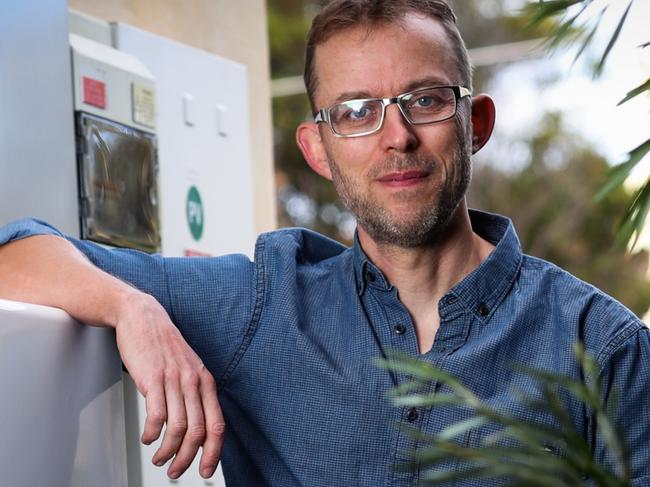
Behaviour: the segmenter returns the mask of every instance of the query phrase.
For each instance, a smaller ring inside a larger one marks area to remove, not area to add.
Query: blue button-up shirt
[[[253,262],[241,254],[212,258],[165,258],[129,250],[108,250],[89,242],[69,239],[98,266],[158,298],[218,382],[220,402],[228,425],[222,459],[225,478],[229,486],[408,486],[418,481],[422,472],[391,468],[407,459],[418,444],[395,423],[404,423],[432,435],[469,415],[466,410],[450,407],[419,409],[393,407],[386,397],[387,391],[407,379],[374,366],[374,360],[392,349],[415,356],[419,354],[413,322],[397,291],[357,244],[349,249],[323,236],[304,229],[287,229],[260,235]],[[597,360],[607,399],[618,389],[619,403],[614,416],[630,447],[635,486],[650,485],[650,333],[644,324],[618,302],[548,262],[522,254],[513,225],[504,217],[472,211],[473,231],[496,246],[490,256],[437,303],[441,322],[432,347],[419,357],[454,375],[490,405],[528,420],[554,423],[551,415],[522,408],[513,389],[535,394],[540,385],[511,367],[515,362],[580,378],[580,370],[571,349],[580,339]],[[609,461],[593,416],[578,400],[564,398],[573,424],[591,443],[597,461]],[[40,221],[22,221],[0,229],[0,243],[31,235],[58,232]],[[465,434],[458,440],[465,445],[477,445],[494,430],[486,424]],[[504,481],[483,480],[480,485],[504,485]],[[477,485],[473,480],[454,483],[458,486]],[[451,460],[440,468],[454,468]]]

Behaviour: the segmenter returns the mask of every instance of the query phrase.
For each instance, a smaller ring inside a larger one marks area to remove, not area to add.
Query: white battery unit
[[[64,312],[58,309],[4,300],[0,300],[0,423],[2,427],[2,440],[0,444],[0,484],[8,486],[95,487],[127,487],[122,371],[113,331],[81,325]]]

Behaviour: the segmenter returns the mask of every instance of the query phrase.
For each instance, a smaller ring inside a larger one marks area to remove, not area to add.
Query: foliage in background
[[[592,197],[606,181],[609,166],[606,160],[591,150],[588,143],[565,129],[559,114],[548,114],[539,126],[537,133],[529,139],[514,142],[526,146],[529,154],[528,162],[520,170],[513,172],[501,172],[497,164],[488,163],[475,166],[468,198],[470,206],[487,209],[510,216],[513,220],[525,252],[547,259],[615,296],[641,317],[650,308],[650,284],[647,279],[648,254],[645,250],[632,255],[621,248],[613,248],[612,243],[616,238],[618,217],[626,209],[629,193],[622,187],[617,187],[595,203]]]
[[[551,51],[563,46],[578,45],[576,60],[581,56],[592,42],[600,26],[605,15],[615,2],[611,1],[579,0],[540,0],[528,2],[523,12],[533,26],[538,27],[548,25],[546,45]],[[628,200],[627,208],[621,213],[622,217],[617,242],[619,246],[636,243],[650,209],[650,175],[645,182]],[[650,150],[650,136],[628,154],[627,160],[612,168],[609,178],[596,194],[596,200],[600,200],[625,181],[637,164],[646,157]],[[601,75],[607,59],[627,19],[634,0],[629,0],[607,42],[598,61],[592,68],[594,78]],[[630,91],[620,100],[619,105],[626,103],[642,94],[650,91],[650,78]],[[638,48],[646,48],[650,46],[650,42],[645,42]]]
[[[508,479],[510,486],[544,487],[631,487],[629,464],[625,446],[609,416],[610,412],[603,401],[597,363],[578,343],[573,350],[581,367],[583,380],[523,366],[518,367],[522,372],[534,378],[540,387],[541,396],[535,397],[520,393],[521,404],[528,410],[549,412],[560,427],[555,427],[546,423],[532,423],[489,406],[454,377],[426,362],[401,354],[379,361],[380,365],[392,371],[411,376],[412,380],[393,389],[390,395],[395,406],[429,408],[452,406],[468,409],[473,415],[468,419],[448,426],[436,435],[428,435],[412,428],[403,427],[420,444],[411,462],[396,466],[401,469],[421,468],[421,481],[433,485],[460,479]],[[592,449],[581,433],[576,430],[561,399],[563,391],[578,400],[594,414],[604,444],[612,459],[612,466],[598,465],[593,459]],[[488,436],[476,447],[463,446],[457,440],[467,432],[486,424],[498,426],[496,432]],[[432,381],[447,385],[450,392],[417,392],[428,388]],[[439,463],[457,459],[462,467],[448,470],[436,469]]]

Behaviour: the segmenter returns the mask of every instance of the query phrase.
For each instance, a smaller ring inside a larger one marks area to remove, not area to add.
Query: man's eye
[[[340,129],[347,130],[343,127],[365,127],[366,125],[375,123],[381,116],[381,112],[382,108],[381,103],[376,103],[364,101],[352,101],[338,105],[331,110],[330,115],[331,122]]]
[[[362,120],[369,117],[371,114],[371,108],[364,106],[357,109],[351,109],[346,112],[344,118],[354,121]]]
[[[441,100],[429,95],[423,95],[415,99],[412,105],[417,108],[428,108],[441,105],[442,101]]]

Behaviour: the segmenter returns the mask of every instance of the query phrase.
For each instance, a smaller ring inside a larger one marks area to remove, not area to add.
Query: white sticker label
[[[133,83],[132,86],[132,116],[134,122],[151,128],[155,128],[155,93],[153,88]]]

